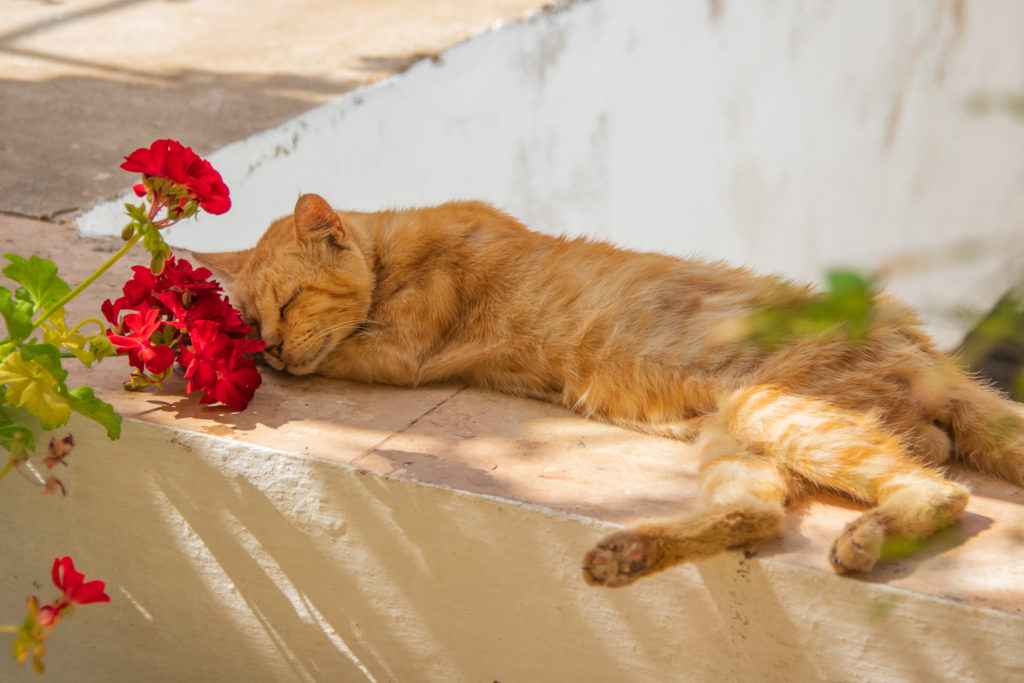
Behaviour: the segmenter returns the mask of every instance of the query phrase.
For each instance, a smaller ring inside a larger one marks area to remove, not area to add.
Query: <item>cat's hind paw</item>
[[[585,556],[582,569],[584,580],[590,585],[598,585],[608,587],[621,587],[629,584],[648,573],[652,570],[648,539],[630,531],[614,533],[605,538]]]
[[[832,566],[838,573],[857,572],[866,572],[873,568],[880,555],[883,541],[886,533],[885,525],[878,519],[869,515],[864,516],[848,524],[833,544],[829,557]]]

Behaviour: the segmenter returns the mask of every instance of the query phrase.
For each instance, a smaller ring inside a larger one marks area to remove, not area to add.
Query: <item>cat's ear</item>
[[[346,238],[347,234],[341,218],[323,198],[315,194],[304,194],[297,201],[294,212],[294,219],[296,238],[299,242],[319,240],[327,238],[342,241]]]
[[[205,253],[191,252],[194,259],[198,264],[206,267],[213,271],[214,275],[223,282],[230,282],[236,279],[253,251],[252,249],[238,251],[211,253]]]

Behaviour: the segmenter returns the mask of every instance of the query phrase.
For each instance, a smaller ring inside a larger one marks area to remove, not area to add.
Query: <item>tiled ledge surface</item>
[[[119,388],[128,371],[123,359],[111,359],[90,371],[74,371],[72,383],[91,385],[129,421],[188,433],[189,448],[222,448],[223,438],[235,445],[302,460],[339,463],[395,481],[420,482],[451,489],[451,496],[480,495],[594,520],[568,545],[555,545],[546,552],[562,556],[572,580],[572,568],[590,543],[602,534],[602,523],[626,524],[691,509],[695,503],[696,452],[679,442],[642,435],[576,417],[557,407],[459,386],[439,386],[410,390],[286,376],[264,368],[264,383],[247,411],[238,413],[201,405],[184,393],[184,380],[177,375],[162,388],[130,393]],[[965,472],[955,472],[975,493],[960,525],[928,541],[916,556],[885,563],[863,578],[834,577],[824,558],[833,537],[863,509],[845,498],[823,496],[809,500],[791,513],[789,529],[782,538],[761,548],[754,563],[764,571],[786,573],[786,568],[808,571],[825,603],[847,591],[877,597],[870,583],[903,590],[895,595],[944,600],[952,614],[988,615],[1004,627],[1024,631],[1024,492],[1007,484]],[[5,252],[34,253],[55,259],[68,282],[78,282],[117,246],[80,237],[70,228],[0,216],[0,244]],[[70,320],[96,314],[101,299],[114,296],[129,273],[131,257],[97,283],[88,300],[73,305]],[[672,580],[691,576],[693,569],[680,568],[653,579],[635,595],[660,592]],[[736,552],[696,567],[701,575],[726,563],[747,563]],[[75,496],[76,470],[99,466],[96,462],[75,458],[67,474]],[[580,594],[627,602],[632,589]],[[325,482],[315,482],[308,493],[313,500]],[[7,479],[3,487],[21,487],[21,481]],[[445,544],[445,530],[439,530],[435,542]],[[144,447],[137,466],[147,467]]]

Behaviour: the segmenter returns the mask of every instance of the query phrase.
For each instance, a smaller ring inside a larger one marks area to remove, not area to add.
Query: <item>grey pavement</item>
[[[434,55],[502,20],[513,20],[546,3],[541,0],[296,0],[285,2],[248,0],[3,0],[0,4],[0,213],[57,221],[129,187],[131,180],[117,168],[123,155],[158,138],[174,137],[203,155],[278,124],[346,92],[400,72],[422,57]]]

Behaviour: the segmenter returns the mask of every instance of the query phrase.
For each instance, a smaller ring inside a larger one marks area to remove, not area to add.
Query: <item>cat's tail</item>
[[[938,421],[946,426],[953,441],[954,453],[968,465],[978,470],[998,476],[1020,486],[1024,486],[1024,406],[1005,398],[997,392],[963,375],[951,387],[943,415],[939,416]]]

